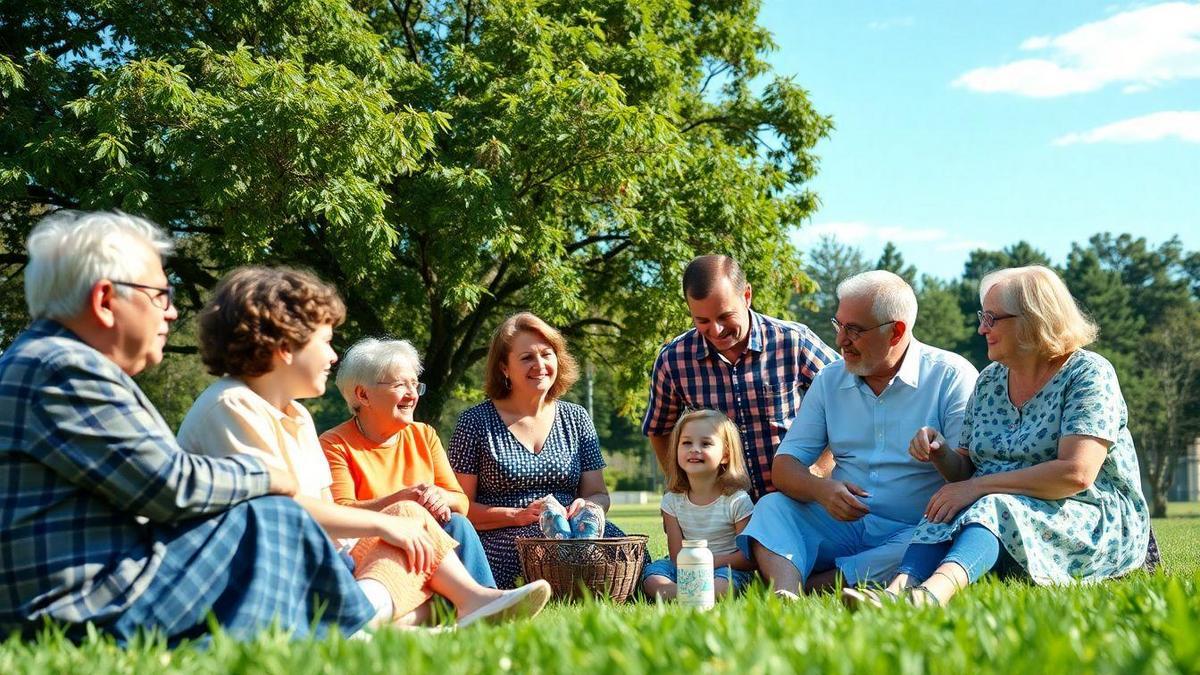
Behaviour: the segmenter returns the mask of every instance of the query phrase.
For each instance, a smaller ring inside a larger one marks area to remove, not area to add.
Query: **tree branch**
[[[588,237],[566,247],[565,250],[568,253],[573,253],[583,248],[592,244],[608,241],[619,241],[626,242],[630,240],[628,234],[612,234],[610,235],[596,235]]]
[[[421,61],[417,49],[416,38],[412,28],[409,22],[409,14],[413,4],[412,0],[405,0],[403,7],[399,7],[396,0],[389,0],[392,7],[399,15],[405,39],[407,50],[412,61],[421,66]]]
[[[612,328],[622,332],[623,326],[609,319],[595,318],[588,318],[586,319],[581,319],[561,327],[560,330],[565,334],[569,336],[577,336],[582,334],[582,329],[588,326],[599,326]]]
[[[686,133],[697,127],[708,124],[715,124],[728,122],[731,119],[727,116],[714,116],[716,117],[702,118],[687,124],[682,128],[680,129],[680,133]]]
[[[464,10],[464,18],[463,37],[462,44],[464,48],[470,44],[471,34],[475,17],[473,13],[473,4],[472,0],[466,0]]]
[[[729,71],[732,67],[729,63],[724,63],[718,67],[710,69],[709,73],[706,77],[699,90],[699,93],[703,94],[714,77]]]
[[[590,267],[603,263],[610,261],[618,255],[632,246],[632,241],[625,240],[608,251],[601,255],[593,257],[585,262],[583,266]]]

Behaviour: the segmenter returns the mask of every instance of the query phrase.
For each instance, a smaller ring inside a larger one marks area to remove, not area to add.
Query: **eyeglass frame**
[[[375,384],[389,387],[396,390],[402,386],[406,391],[412,392],[418,397],[423,396],[427,390],[427,384],[419,381],[412,383],[398,380],[391,382],[378,382]]]
[[[978,323],[981,327],[990,329],[994,327],[995,323],[1002,320],[1019,317],[1019,314],[996,315],[995,313],[989,311],[977,310]]]
[[[109,281],[115,285],[130,287],[143,292],[148,298],[153,306],[163,311],[168,311],[175,303],[175,289],[173,285],[169,284],[164,287],[160,287],[132,282],[113,280]],[[166,295],[166,306],[161,306],[158,300]],[[147,291],[157,291],[157,294],[152,294]]]
[[[888,325],[897,323],[900,320],[893,320],[868,328],[864,328],[856,326],[843,324],[834,317],[830,317],[830,321],[835,329],[835,336],[843,330],[845,330],[847,336],[851,342],[857,342],[866,333]]]

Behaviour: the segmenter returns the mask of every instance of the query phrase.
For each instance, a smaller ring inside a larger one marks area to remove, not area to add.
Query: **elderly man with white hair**
[[[931,495],[945,482],[935,467],[910,457],[909,443],[919,428],[930,427],[956,439],[978,372],[961,356],[920,343],[912,334],[918,308],[915,293],[905,281],[889,271],[876,270],[845,279],[837,288],[839,305],[833,321],[843,360],[828,365],[817,374],[796,418],[780,446],[771,469],[778,492],[764,496],[737,542],[744,553],[754,558],[762,574],[782,597],[832,586],[839,575],[846,585],[888,581],[896,570]],[[838,464],[830,476],[822,479],[809,469],[828,446]]]
[[[131,376],[161,361],[169,327],[178,316],[161,259],[171,248],[171,240],[152,223],[122,214],[58,212],[41,221],[29,236],[25,288],[32,323],[0,357],[0,504],[0,632],[33,633],[48,620],[62,624],[70,639],[86,637],[89,623],[124,644],[143,631],[154,631],[172,643],[205,636],[213,619],[232,636],[246,639],[275,624],[295,636],[355,633],[375,612],[323,530],[288,496],[297,490],[294,478],[249,456],[219,459],[186,453]]]

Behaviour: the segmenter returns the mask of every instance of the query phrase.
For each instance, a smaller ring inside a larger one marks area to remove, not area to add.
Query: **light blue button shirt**
[[[844,361],[834,362],[819,371],[801,405],[800,412],[777,450],[810,466],[826,447],[831,447],[837,464],[831,477],[858,485],[871,495],[860,499],[871,509],[865,524],[891,530],[890,523],[870,523],[877,518],[915,526],[921,519],[929,498],[945,482],[931,463],[919,463],[908,454],[908,446],[916,431],[924,425],[937,429],[948,439],[959,439],[964,412],[978,374],[975,368],[959,355],[912,341],[897,374],[878,397],[861,378],[846,371]]]

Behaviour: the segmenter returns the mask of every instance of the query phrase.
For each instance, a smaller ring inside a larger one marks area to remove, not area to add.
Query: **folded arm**
[[[52,376],[38,386],[30,407],[44,452],[38,459],[52,471],[84,490],[98,494],[119,509],[141,515],[155,522],[171,522],[223,511],[247,499],[269,493],[272,483],[265,465],[253,458],[208,458],[184,452],[161,420],[138,399],[128,379],[115,374],[112,367],[73,357],[57,365]]]

